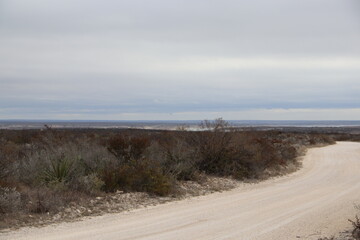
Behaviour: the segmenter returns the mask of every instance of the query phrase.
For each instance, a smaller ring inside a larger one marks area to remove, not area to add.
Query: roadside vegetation
[[[181,194],[181,184],[190,181],[201,184],[204,176],[227,177],[245,181],[263,179],[296,169],[299,165],[298,158],[307,146],[333,144],[334,140],[327,135],[306,133],[284,133],[277,131],[238,131],[221,119],[201,122],[199,131],[122,130],[116,129],[54,129],[47,127],[41,130],[0,130],[0,228],[23,220],[18,216],[53,215],[59,212],[65,206],[91,201],[115,192],[143,192],[153,196],[177,196]]]

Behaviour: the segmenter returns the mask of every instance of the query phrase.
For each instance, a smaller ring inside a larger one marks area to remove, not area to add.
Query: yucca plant
[[[43,174],[43,179],[46,183],[53,182],[65,182],[68,178],[72,170],[73,162],[65,158],[62,158],[51,162],[50,166],[46,169],[45,170]]]

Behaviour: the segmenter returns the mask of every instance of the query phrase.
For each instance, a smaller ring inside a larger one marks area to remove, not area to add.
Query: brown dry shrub
[[[133,191],[146,192],[162,196],[167,195],[172,192],[173,186],[173,179],[169,176],[164,174],[161,169],[146,159],[141,161],[133,161],[129,163],[123,164],[117,167],[110,167],[106,169],[103,173],[101,178],[104,183],[103,190],[110,192],[118,190],[129,191]]]
[[[53,188],[49,187],[28,188],[23,190],[22,195],[22,200],[24,207],[23,207],[27,212],[32,213],[45,213],[50,212],[55,213],[59,211],[62,207],[66,206],[72,202],[78,202],[87,197],[86,196],[76,191],[64,190],[61,185]]]
[[[241,149],[236,146],[233,141],[234,134],[228,130],[228,123],[219,118],[214,121],[205,121],[200,124],[201,131],[195,132],[190,132],[187,136],[187,141],[189,145],[194,147],[196,155],[193,157],[197,160],[196,164],[199,170],[209,174],[219,175],[223,176],[236,174],[238,169],[243,169],[244,167],[241,160]]]
[[[347,220],[353,225],[352,237],[353,235],[354,239],[359,240],[360,238],[360,220],[358,216],[355,216],[355,220],[349,220],[351,219]]]
[[[196,152],[195,148],[187,143],[184,138],[183,134],[179,133],[166,133],[162,135],[162,139],[157,142],[153,142],[149,148],[147,156],[151,159],[156,159],[160,166],[162,168],[166,175],[171,175],[174,179],[181,180],[197,180],[199,174],[198,172],[197,163]]]
[[[10,213],[19,211],[21,207],[21,195],[15,188],[1,187],[0,188],[0,214]]]
[[[107,148],[111,154],[112,153],[119,161],[126,162],[128,162],[134,159],[137,159],[142,158],[146,149],[150,144],[150,140],[146,137],[138,136],[140,137],[131,137],[127,135],[117,135],[109,139],[108,143]]]
[[[18,145],[12,142],[0,141],[0,184],[10,176],[14,175],[16,170],[16,164],[17,164],[16,160],[20,158],[22,153],[21,152],[21,146]]]

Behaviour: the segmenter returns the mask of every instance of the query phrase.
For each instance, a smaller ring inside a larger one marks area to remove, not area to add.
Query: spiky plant
[[[62,158],[51,162],[50,167],[46,168],[43,174],[43,179],[46,183],[53,182],[65,182],[68,178],[72,170],[73,162],[65,158]]]

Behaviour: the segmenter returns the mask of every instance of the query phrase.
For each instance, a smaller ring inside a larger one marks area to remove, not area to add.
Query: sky
[[[222,117],[229,120],[360,120],[360,0],[354,0],[190,0],[100,0],[0,0],[0,119],[107,120],[198,120]]]

